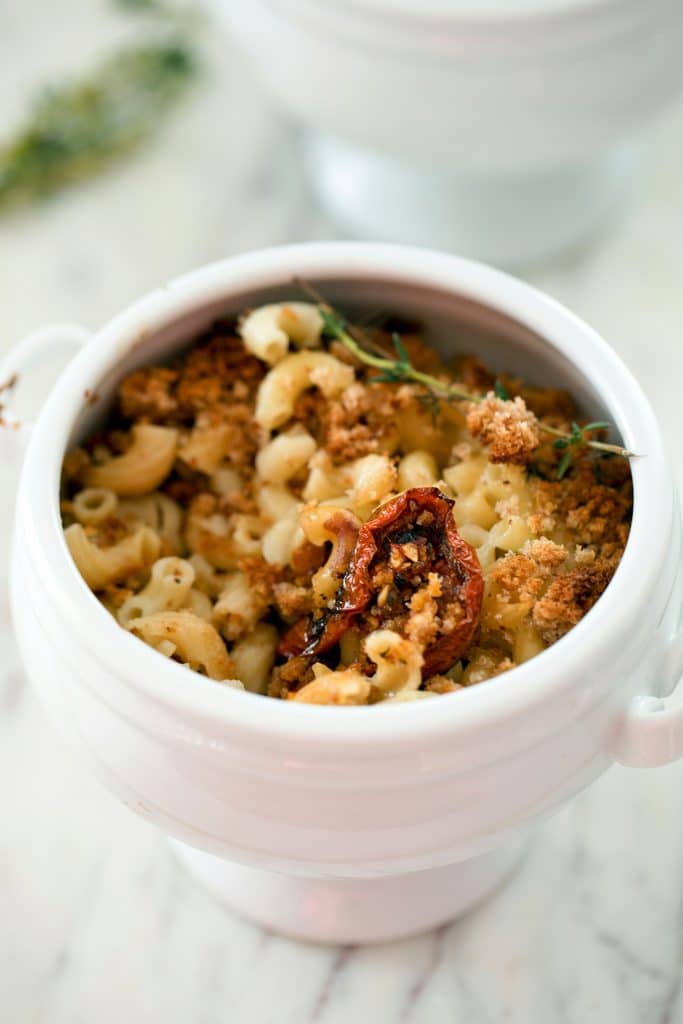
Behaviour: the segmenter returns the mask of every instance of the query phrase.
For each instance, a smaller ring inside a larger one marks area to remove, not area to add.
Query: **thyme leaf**
[[[500,379],[496,378],[494,385],[494,392],[496,396],[500,399],[504,401],[510,401],[510,396],[507,390]]]
[[[391,383],[396,382],[396,377],[393,373],[385,372],[369,378],[369,382],[374,383]]]
[[[572,454],[571,450],[567,450],[560,461],[557,467],[556,474],[557,479],[559,480],[563,479],[572,463]]]
[[[595,431],[609,429],[611,424],[603,421],[596,421],[587,424],[582,428],[583,432],[591,432]]]
[[[392,332],[392,343],[399,358],[400,365],[403,367],[410,368],[410,358],[403,342],[398,332]]]

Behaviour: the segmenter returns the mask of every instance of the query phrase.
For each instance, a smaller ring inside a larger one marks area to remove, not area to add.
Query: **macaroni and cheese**
[[[400,329],[399,345],[414,367],[443,381],[457,381],[480,401],[434,402],[418,382],[381,378],[338,340],[327,339],[324,320],[314,304],[293,302],[264,305],[235,322],[218,322],[171,364],[138,369],[122,380],[107,426],[64,459],[62,510],[66,542],[82,577],[119,624],[160,653],[222,683],[273,697],[316,704],[349,705],[414,700],[452,692],[510,670],[561,638],[591,608],[611,579],[626,543],[631,513],[631,476],[626,460],[598,458],[586,448],[578,450],[562,480],[556,472],[561,455],[545,428],[569,431],[576,416],[570,395],[556,389],[531,388],[512,376],[495,377],[473,356],[446,367],[414,330]],[[370,331],[374,351],[391,351],[391,324]]]

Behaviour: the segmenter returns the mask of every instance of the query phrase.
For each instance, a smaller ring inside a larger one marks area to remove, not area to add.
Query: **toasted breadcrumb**
[[[552,541],[545,537],[540,538],[527,542],[523,549],[524,553],[537,563],[540,566],[553,569],[565,562],[568,555],[567,550],[562,546]]]
[[[432,693],[443,694],[457,691],[463,688],[461,684],[457,683],[442,675],[434,675],[424,685],[424,690]]]
[[[526,521],[528,526],[532,533],[536,534],[551,533],[555,528],[556,524],[556,520],[552,515],[536,512],[529,515]]]
[[[594,549],[578,546],[574,553],[574,561],[575,565],[579,566],[592,564],[596,558],[596,553]]]
[[[522,398],[518,397],[510,401],[503,401],[490,392],[481,403],[473,404],[467,415],[467,427],[471,434],[487,446],[490,461],[496,463],[504,462],[518,464],[527,464],[540,442],[538,422],[535,416],[527,408]]]
[[[182,408],[189,413],[195,413],[204,408],[253,395],[265,373],[263,365],[245,349],[241,339],[230,333],[218,332],[210,335],[188,353],[183,364],[177,387],[177,398]]]
[[[78,481],[84,470],[89,466],[91,461],[87,452],[82,448],[75,448],[65,456],[63,464],[63,475],[65,480],[70,481]]]
[[[291,691],[300,689],[314,678],[313,668],[308,658],[297,656],[291,658],[283,664],[275,667],[273,671],[268,691],[270,696],[286,699]]]
[[[436,601],[442,594],[442,586],[440,577],[435,573],[429,573],[427,585],[416,591],[411,597],[409,606],[410,610],[405,626],[405,635],[424,649],[432,643],[439,631],[438,607]]]
[[[118,393],[120,408],[123,415],[132,419],[156,422],[172,416],[178,411],[178,401],[172,391],[178,379],[179,371],[168,367],[148,367],[134,371],[121,382]]]
[[[321,449],[325,450],[334,464],[342,464],[374,452],[391,452],[396,449],[399,437],[396,424],[396,415],[400,400],[396,390],[387,386],[369,385],[357,380],[336,399],[326,399],[318,393],[306,392],[296,402],[293,420],[301,423],[316,439]]]
[[[513,494],[508,497],[501,499],[495,503],[495,508],[496,514],[502,519],[520,515],[520,508],[519,495]]]
[[[601,545],[611,542],[625,543],[629,527],[632,500],[630,478],[619,487],[605,485],[596,481],[593,466],[589,463],[578,463],[572,473],[560,481],[547,481],[536,479],[531,482],[536,514],[561,526],[570,540],[579,545]]]
[[[534,625],[546,644],[554,643],[582,619],[605,590],[613,574],[613,569],[601,560],[590,565],[580,566],[552,581],[546,593],[535,605],[532,616]]]
[[[261,557],[239,559],[237,568],[245,574],[250,590],[261,600],[268,604],[275,603],[275,586],[281,581],[282,569],[278,566],[269,564]]]
[[[224,495],[218,496],[218,509],[222,514],[229,515],[234,512],[238,512],[244,514],[256,514],[258,507],[256,497],[253,486],[251,482],[245,482],[240,490]]]
[[[508,671],[514,667],[514,661],[504,652],[495,648],[483,649],[474,647],[468,654],[469,664],[463,675],[463,685],[468,686],[473,685]]]
[[[357,380],[347,388],[342,394],[340,399],[340,403],[343,409],[348,415],[356,418],[369,412],[369,397],[367,388]]]
[[[206,477],[199,475],[191,475],[185,478],[179,476],[168,480],[164,483],[162,489],[167,495],[180,504],[183,508],[187,508],[198,494],[205,492],[206,484]]]
[[[528,554],[509,554],[493,565],[489,575],[489,593],[494,592],[497,599],[506,603],[515,602],[532,602],[537,598],[544,588],[543,572],[537,562]]]
[[[240,339],[231,333],[215,329],[202,339],[180,360],[170,367],[146,367],[133,372],[122,381],[118,390],[119,409],[124,416],[140,421],[174,423],[191,421],[200,410],[216,406],[230,406],[236,401],[250,400],[265,372],[260,361],[246,351]]]
[[[285,621],[290,622],[310,613],[313,608],[313,597],[312,590],[308,587],[287,581],[282,581],[274,584],[273,588],[275,604],[279,613]]]

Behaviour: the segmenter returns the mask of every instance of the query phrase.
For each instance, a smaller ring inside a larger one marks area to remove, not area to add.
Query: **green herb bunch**
[[[30,122],[15,142],[0,150],[0,210],[48,195],[63,187],[92,176],[113,159],[127,153],[149,135],[160,116],[182,90],[195,68],[193,51],[179,40],[122,52],[109,59],[92,80],[47,91],[37,104]]]
[[[118,0],[120,6],[155,14],[156,36],[143,44],[112,54],[84,80],[45,89],[39,97],[24,126],[14,140],[0,146],[0,213],[52,194],[63,188],[91,177],[153,135],[166,113],[183,92],[197,70],[199,62],[194,40],[193,23],[162,4],[146,0]]]

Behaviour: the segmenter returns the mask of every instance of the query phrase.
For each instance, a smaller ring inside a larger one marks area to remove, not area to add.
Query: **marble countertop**
[[[315,948],[269,935],[227,913],[187,879],[158,831],[136,818],[84,774],[54,733],[25,681],[11,637],[4,584],[0,602],[0,1017],[6,1024],[114,1024],[143,1021],[261,1024],[436,1022],[535,1024],[674,1024],[683,1020],[683,764],[648,772],[615,768],[545,825],[515,878],[494,898],[459,922],[407,942],[367,948]],[[163,128],[156,143],[116,171],[35,211],[0,221],[0,353],[26,332],[50,320],[75,320],[93,326],[160,281],[202,262],[264,244],[337,235],[313,202],[301,175],[296,131],[277,118],[238,55],[219,37],[211,40],[209,68],[182,111]],[[656,407],[683,483],[680,384],[683,372],[683,115],[682,109],[653,138],[638,201],[619,224],[612,225],[588,248],[531,272],[530,278],[595,325],[634,370]],[[0,68],[0,106],[4,128],[16,118],[24,91],[51,70],[60,72],[86,62],[120,30],[121,18],[103,3],[36,1],[0,6],[0,41],[26,58]],[[11,506],[10,470],[0,466],[0,514],[6,538]]]

